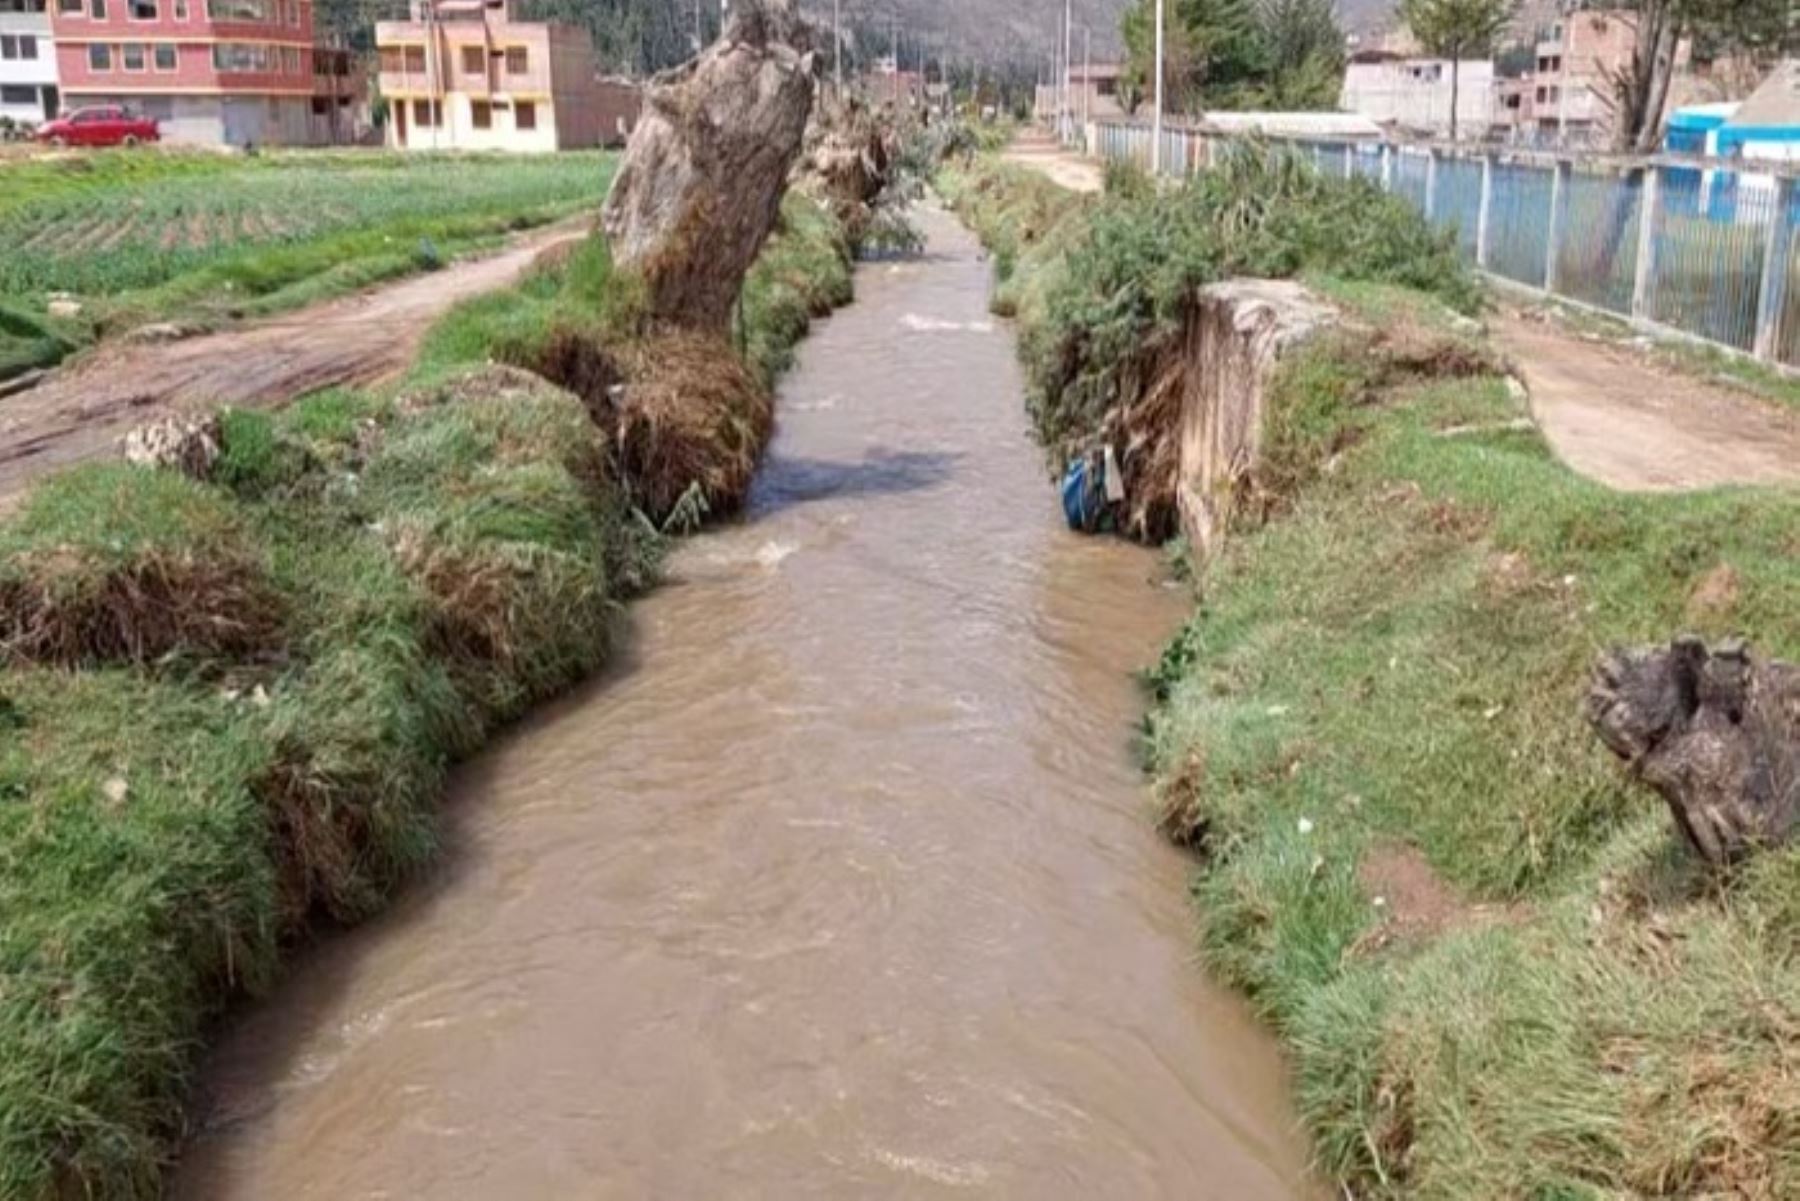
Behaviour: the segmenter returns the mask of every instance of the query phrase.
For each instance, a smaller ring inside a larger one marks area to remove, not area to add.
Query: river
[[[1149,551],[1063,531],[1024,417],[1010,329],[987,316],[988,269],[972,239],[943,213],[926,209],[927,255],[859,270],[857,303],[816,328],[781,390],[780,429],[745,520],[683,544],[664,587],[633,607],[624,653],[604,677],[524,724],[455,777],[445,863],[386,916],[306,950],[275,994],[231,1021],[202,1081],[201,1124],[172,1186],[186,1200],[821,1198],[1286,1198],[1310,1191],[1274,1045],[1195,965],[1183,859],[1155,837],[1131,743],[1144,700],[1130,673],[1150,662],[1185,608]]]

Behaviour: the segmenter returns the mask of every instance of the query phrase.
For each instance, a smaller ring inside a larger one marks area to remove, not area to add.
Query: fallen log
[[[600,218],[616,263],[641,275],[647,284],[651,317],[658,322],[711,332],[725,331],[745,276],[776,222],[789,173],[801,148],[814,93],[814,59],[808,27],[794,12],[791,0],[739,0],[719,41],[690,63],[655,77],[646,89],[644,116],[631,138]]]
[[[1630,771],[1665,800],[1683,837],[1696,853],[1712,864],[1728,864],[1759,848],[1780,844],[1789,838],[1800,816],[1800,667],[1755,656],[1744,643],[1731,641],[1709,649],[1699,638],[1681,637],[1666,647],[1616,648],[1598,663],[1585,703],[1586,716],[1604,744],[1629,765]]]

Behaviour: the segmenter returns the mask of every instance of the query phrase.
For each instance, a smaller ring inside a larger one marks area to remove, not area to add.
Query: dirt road
[[[511,284],[548,250],[584,235],[585,218],[536,230],[493,255],[459,262],[439,271],[244,327],[161,345],[121,344],[103,348],[78,365],[55,373],[41,385],[0,401],[0,502],[15,496],[28,482],[49,469],[110,453],[128,429],[166,413],[225,405],[258,406],[278,404],[323,387],[370,382],[395,373],[410,363],[428,322],[463,299]]]
[[[1800,484],[1800,418],[1728,388],[1653,367],[1625,348],[1579,338],[1552,324],[1503,311],[1490,321],[1496,341],[1523,374],[1531,396],[1532,414],[1560,457],[1573,468],[1613,488],[1636,491],[1688,490],[1735,484]]]
[[[1051,136],[1032,133],[1022,136],[1002,153],[1005,160],[1039,171],[1064,187],[1077,192],[1090,193],[1102,191],[1105,172],[1098,162],[1062,148]]]

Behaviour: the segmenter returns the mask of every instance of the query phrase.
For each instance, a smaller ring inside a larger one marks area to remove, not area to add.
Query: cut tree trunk
[[[775,225],[790,169],[800,150],[814,91],[814,62],[808,29],[787,0],[738,0],[722,38],[691,63],[653,79],[646,90],[644,117],[632,136],[602,213],[602,225],[617,264],[642,275],[648,286],[652,318],[662,323],[709,331],[725,331],[746,273]]]
[[[1800,667],[1753,656],[1745,645],[1730,641],[1710,650],[1698,639],[1684,636],[1665,648],[1614,649],[1601,659],[1586,700],[1586,715],[1605,745],[1627,763],[1636,776],[1663,797],[1688,845],[1711,864],[1727,864],[1758,848],[1780,844],[1790,836],[1800,815]]]

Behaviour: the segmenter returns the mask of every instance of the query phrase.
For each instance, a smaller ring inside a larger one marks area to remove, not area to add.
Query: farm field
[[[508,233],[556,220],[597,204],[611,177],[612,159],[596,152],[525,159],[495,156],[402,156],[365,152],[307,152],[250,157],[130,151],[0,164],[0,377],[57,360],[72,349],[148,321],[170,320],[203,326],[299,306],[402,275],[434,268],[451,256],[495,243]],[[51,318],[50,300],[64,292],[82,305],[76,318]]]

